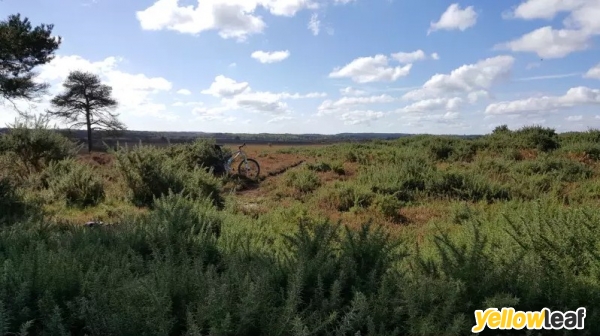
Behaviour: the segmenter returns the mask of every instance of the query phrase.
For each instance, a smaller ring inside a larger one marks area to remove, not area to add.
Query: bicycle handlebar
[[[242,147],[246,146],[246,143],[245,143],[237,148],[241,149],[239,150],[241,150]]]

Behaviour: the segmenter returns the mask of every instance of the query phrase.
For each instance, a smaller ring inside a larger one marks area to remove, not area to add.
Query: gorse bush
[[[514,171],[526,175],[542,175],[547,174],[566,182],[572,182],[586,179],[591,177],[593,173],[591,168],[579,162],[578,162],[564,158],[558,158],[545,156],[533,161],[523,161],[514,166]]]
[[[171,192],[185,194],[195,198],[210,197],[215,205],[222,206],[224,201],[220,194],[220,181],[207,171],[199,167],[190,168],[186,155],[169,155],[166,151],[150,146],[139,145],[131,150],[121,149],[115,152],[117,169],[121,172],[131,193],[131,199],[136,205],[145,206],[152,206],[155,198],[159,198]]]
[[[9,126],[9,131],[0,136],[0,153],[11,153],[27,167],[31,171],[41,171],[48,164],[53,161],[58,161],[75,156],[79,150],[78,146],[70,140],[56,131],[48,127],[48,119],[41,117],[33,120],[16,121],[15,124]]]
[[[351,210],[353,208],[365,208],[370,206],[375,195],[369,188],[361,185],[341,182],[337,182],[330,188],[324,189],[319,199],[319,203],[330,207],[339,211],[344,212]]]
[[[167,152],[170,157],[183,160],[189,169],[193,169],[197,167],[201,167],[207,169],[215,169],[222,162],[223,158],[231,154],[231,150],[224,148],[218,150],[213,140],[199,139],[191,143],[185,144],[180,144],[168,147]]]
[[[459,200],[478,201],[484,200],[490,202],[501,200],[511,200],[511,195],[510,190],[501,185],[492,182],[483,177],[469,173],[454,171],[447,171],[435,176],[427,183],[427,192],[434,197],[446,197]]]
[[[322,185],[319,176],[310,169],[301,169],[299,170],[291,170],[286,172],[284,176],[284,182],[287,187],[290,187],[299,192],[304,193],[312,192]]]
[[[57,198],[65,200],[67,205],[72,206],[84,207],[97,205],[105,199],[104,180],[89,165],[75,161],[74,159],[67,159],[56,162],[52,162],[44,173],[48,187]]]
[[[233,234],[232,229],[240,225],[239,220],[219,213],[210,199],[196,201],[183,195],[170,194],[157,200],[150,213],[126,220],[112,228],[57,227],[34,222],[20,224],[0,230],[0,293],[2,328],[8,332],[25,331],[29,334],[160,335],[416,335],[467,335],[475,323],[473,310],[507,306],[524,311],[536,311],[543,307],[565,310],[587,307],[585,330],[563,331],[567,335],[596,335],[600,330],[600,270],[597,266],[600,253],[600,216],[593,208],[568,209],[549,203],[510,205],[511,213],[483,221],[475,211],[461,217],[462,226],[452,234],[443,229],[428,238],[418,248],[409,249],[403,239],[392,238],[381,230],[366,224],[355,231],[326,221],[299,219],[294,231],[282,235],[282,254],[276,255],[271,248],[251,248],[250,237]],[[522,333],[516,330],[503,333],[517,335]],[[482,334],[495,334],[489,329]]]
[[[28,210],[26,205],[20,194],[19,194],[14,182],[9,177],[0,175],[0,225],[8,224],[25,216],[25,215]]]

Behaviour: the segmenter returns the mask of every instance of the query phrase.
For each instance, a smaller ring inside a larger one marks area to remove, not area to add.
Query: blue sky
[[[497,125],[508,124],[512,129],[536,123],[565,131],[600,127],[600,59],[597,44],[600,33],[600,0],[452,1],[430,0],[147,0],[133,1],[111,0],[5,0],[0,2],[0,15],[20,13],[35,24],[52,23],[63,42],[53,62],[38,69],[39,79],[53,84],[51,94],[59,93],[61,83],[72,69],[97,72],[114,89],[122,119],[130,129],[164,131],[304,133],[383,132],[462,134],[487,133]],[[47,106],[47,100],[34,103],[19,103],[33,111],[43,111]],[[0,122],[13,121],[16,114],[4,105]]]

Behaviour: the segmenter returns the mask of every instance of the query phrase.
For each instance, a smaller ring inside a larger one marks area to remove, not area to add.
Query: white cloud
[[[187,89],[181,89],[176,92],[176,93],[182,95],[191,95],[191,91]]]
[[[565,95],[559,96],[542,96],[510,101],[506,101],[490,104],[485,111],[486,114],[495,115],[520,114],[527,113],[541,113],[561,110],[583,105],[596,105],[600,104],[600,90],[580,86],[569,89]]]
[[[371,122],[380,119],[386,115],[384,112],[368,110],[355,110],[349,111],[341,114],[340,119],[347,125],[354,125],[363,124],[370,125]]]
[[[435,31],[442,30],[458,30],[463,31],[475,25],[477,20],[478,15],[474,10],[473,6],[469,6],[461,10],[459,3],[454,3],[449,6],[437,22],[431,22],[428,34]]]
[[[259,50],[259,51],[252,52],[251,57],[256,60],[263,64],[270,63],[280,62],[286,59],[290,56],[290,52],[287,50],[281,51],[267,52]]]
[[[132,74],[119,70],[118,65],[124,60],[117,57],[108,57],[100,61],[91,61],[77,55],[57,55],[51,62],[40,67],[37,80],[48,82],[52,85],[49,92],[54,95],[62,90],[62,83],[67,77],[71,71],[78,70],[91,72],[100,76],[104,83],[112,87],[115,99],[119,102],[118,111],[125,122],[132,116],[150,116],[172,120],[177,117],[167,111],[166,105],[155,101],[155,95],[172,90],[172,83],[164,78],[160,77],[149,77],[144,74]],[[48,97],[40,104],[48,107],[48,100],[52,97]]]
[[[378,96],[358,97],[343,97],[335,101],[331,100],[326,100],[322,102],[318,109],[317,115],[321,116],[327,114],[337,113],[354,109],[362,105],[381,104],[393,102],[394,98],[388,95],[382,95]]]
[[[296,119],[295,118],[290,116],[277,116],[267,121],[267,123],[275,123],[283,121],[292,120]]]
[[[308,28],[315,36],[319,34],[320,30],[321,21],[318,19],[318,15],[317,13],[313,13],[308,24]]]
[[[365,95],[366,93],[367,92],[363,90],[359,90],[351,87],[347,87],[339,90],[342,95],[355,95],[353,96]]]
[[[595,66],[587,71],[587,73],[583,76],[586,78],[600,79],[600,63]]]
[[[402,97],[405,99],[416,100],[420,100],[432,97],[436,97],[450,95],[454,95],[460,93],[468,93],[476,91],[488,91],[491,87],[495,83],[506,78],[510,75],[512,67],[514,63],[514,58],[510,56],[498,56],[482,60],[474,64],[464,65],[454,70],[449,74],[437,74],[433,76],[419,89],[408,92]]]
[[[272,15],[287,17],[293,17],[298,12],[305,9],[316,9],[320,6],[312,0],[208,0],[198,1],[198,5],[180,6],[177,0],[157,0],[153,5],[141,11],[136,12],[136,16],[143,30],[171,30],[183,33],[196,34],[215,29],[222,38],[235,38],[240,41],[245,40],[249,35],[262,33],[267,26],[262,17],[256,14],[258,7],[262,7]]]
[[[583,117],[582,115],[579,115],[575,116],[570,116],[566,118],[565,119],[565,120],[570,121],[580,121],[584,118]]]
[[[222,75],[218,75],[208,89],[202,91],[201,93],[206,94],[212,95],[216,97],[232,97],[240,94],[249,89],[249,82],[238,82],[232,79],[226,77]]]
[[[537,29],[514,40],[496,45],[496,49],[507,49],[517,52],[527,52],[536,53],[539,57],[548,58],[562,58],[572,53],[589,49],[592,37],[600,34],[600,20],[596,19],[600,16],[600,1],[596,0],[527,0],[519,5],[515,10],[507,14],[504,18],[513,19],[531,20],[542,19],[549,20],[553,19],[562,12],[568,12],[567,16],[563,21],[564,28],[556,29],[548,25]]]
[[[330,78],[351,78],[354,82],[361,83],[376,82],[391,81],[395,81],[401,77],[407,76],[412,68],[412,64],[408,64],[404,66],[393,67],[388,65],[388,57],[381,54],[379,54],[372,57],[360,57],[354,60],[342,67],[335,68],[329,75]]]
[[[435,60],[439,60],[440,58],[439,54],[434,52],[434,53],[431,54],[431,58]]]
[[[582,74],[579,72],[574,72],[576,73],[557,74],[553,75],[549,75],[535,76],[519,78],[515,79],[517,81],[528,81],[537,80],[556,79],[565,78],[577,76],[579,76]]]
[[[427,57],[424,51],[419,49],[413,52],[400,52],[392,54],[391,57],[393,58],[399,62],[404,64],[413,63],[417,61],[424,60],[427,58]]]
[[[488,99],[492,96],[491,95],[488,91],[483,90],[479,90],[479,91],[470,92],[468,95],[468,99],[471,104],[477,103],[479,101],[483,99]]]
[[[220,98],[222,106],[217,109],[220,113],[227,110],[245,109],[257,112],[263,112],[269,114],[284,114],[290,112],[288,105],[281,100],[290,99],[296,99],[319,98],[325,97],[326,93],[314,92],[304,94],[283,92],[279,93],[274,93],[266,91],[254,91],[250,86],[248,82],[240,82],[222,75],[218,75],[208,89],[203,90],[202,93]],[[206,115],[207,111],[212,111],[211,116],[217,114],[214,109],[206,109],[204,114]]]
[[[404,107],[398,110],[398,112],[405,113],[420,113],[438,111],[454,111],[458,109],[463,105],[464,101],[459,97],[455,97],[451,98],[438,98],[422,100],[414,103],[410,105]]]

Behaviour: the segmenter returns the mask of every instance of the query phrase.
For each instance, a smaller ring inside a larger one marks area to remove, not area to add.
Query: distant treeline
[[[331,143],[351,141],[391,140],[409,136],[414,136],[416,134],[394,133],[343,133],[331,135],[317,134],[273,134],[261,133],[257,134],[239,133],[215,133],[193,132],[163,132],[141,131],[123,131],[118,134],[98,131],[95,134],[96,141],[100,146],[104,143],[112,147],[118,143],[123,144],[129,144],[141,142],[147,144],[167,144],[184,143],[192,141],[199,138],[214,139],[217,143],[228,144],[240,143],[244,142],[250,144],[287,144],[294,145],[324,143]],[[83,141],[87,139],[87,134],[85,130],[57,130],[72,139]],[[465,138],[476,138],[481,135],[463,135],[456,137]],[[0,129],[0,134],[6,132],[6,128]]]

